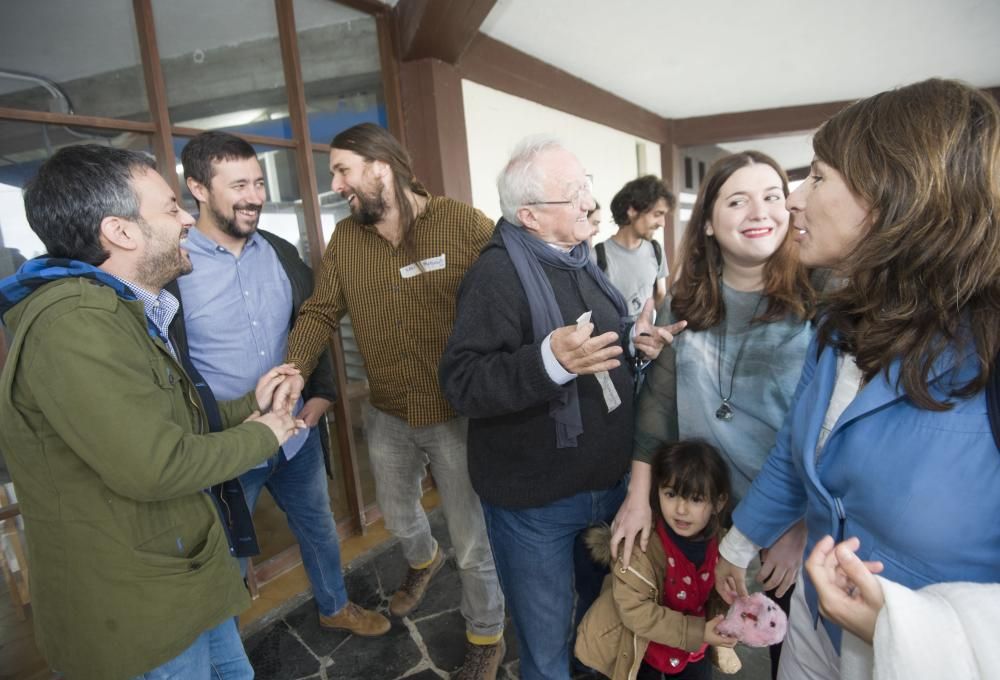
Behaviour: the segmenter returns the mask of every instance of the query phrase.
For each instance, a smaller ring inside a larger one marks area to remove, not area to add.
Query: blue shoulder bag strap
[[[995,444],[1000,448],[1000,354],[994,362],[991,378],[987,385],[986,391],[987,409],[990,424]]]
[[[256,556],[260,551],[251,514],[241,485],[238,479],[230,479],[211,487],[208,492],[214,501],[229,541],[231,555],[238,558]],[[174,344],[178,358],[199,394],[211,432],[220,432],[224,429],[217,402],[211,389],[195,367],[187,351],[186,342]]]

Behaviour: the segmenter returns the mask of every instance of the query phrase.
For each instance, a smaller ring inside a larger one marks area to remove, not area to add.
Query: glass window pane
[[[221,129],[281,138],[291,138],[284,76],[273,0],[219,0],[209,3],[198,0],[154,0],[153,9],[170,116],[173,125],[210,129]]]
[[[34,0],[30,2],[4,2],[4,18],[0,27],[0,106],[33,110],[119,118],[146,121],[150,119],[131,0],[96,0],[84,3],[76,0]]]
[[[339,131],[363,122],[372,122],[386,127],[387,123],[380,64],[378,39],[375,19],[370,15],[324,0],[295,0],[294,5],[301,65],[309,120],[311,142],[327,144]]]

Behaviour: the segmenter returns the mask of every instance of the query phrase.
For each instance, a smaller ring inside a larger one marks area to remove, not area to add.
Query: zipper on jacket
[[[189,378],[186,382],[185,393],[188,401],[192,409],[194,416],[193,421],[196,425],[198,431],[194,434],[205,434],[205,417],[200,406],[193,396],[192,390],[194,388]]]
[[[632,636],[633,652],[633,662],[627,676],[628,680],[634,680],[637,676],[639,668],[643,660],[638,655],[638,637],[635,633],[630,631]],[[626,571],[634,575],[653,590],[656,601],[659,602],[659,590],[657,586],[630,565],[627,569],[622,572]]]
[[[840,543],[844,540],[844,536],[846,517],[846,513],[843,504],[842,499],[838,497],[833,497],[834,504],[838,517],[838,529],[836,543]]]
[[[630,565],[627,570],[629,572],[633,574],[642,581],[656,591],[658,596],[658,591],[657,586],[637,571]]]
[[[642,660],[638,658],[638,644],[636,635],[633,631],[632,635],[633,649],[633,663],[628,674],[628,680],[635,680],[642,662]]]

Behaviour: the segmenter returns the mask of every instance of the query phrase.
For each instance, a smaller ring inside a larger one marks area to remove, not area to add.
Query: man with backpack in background
[[[676,205],[676,198],[660,179],[651,174],[627,182],[611,201],[612,217],[618,227],[618,232],[608,240],[596,245],[594,249],[598,265],[624,297],[632,320],[638,317],[647,299],[654,298],[654,309],[658,309],[665,299],[667,270],[661,245],[653,239],[656,230],[664,228],[667,217]]]

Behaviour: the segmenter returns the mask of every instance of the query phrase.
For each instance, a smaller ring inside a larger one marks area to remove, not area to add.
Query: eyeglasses
[[[570,205],[577,210],[581,210],[585,199],[593,199],[593,175],[587,174],[584,185],[578,188],[569,199],[557,201],[532,201],[526,205]]]

